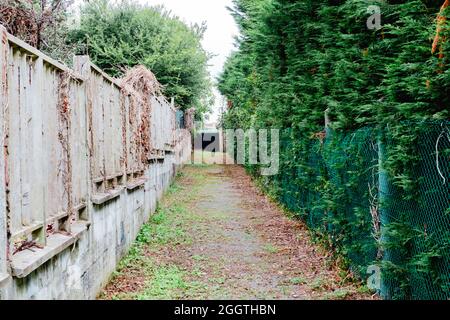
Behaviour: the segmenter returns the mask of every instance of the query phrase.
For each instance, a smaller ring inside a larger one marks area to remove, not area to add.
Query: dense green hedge
[[[383,267],[386,298],[448,298],[450,280],[448,178],[444,186],[436,166],[436,145],[440,140],[440,171],[448,162],[448,133],[450,76],[447,51],[450,56],[448,38],[450,30],[445,22],[436,53],[430,53],[436,32],[436,18],[442,1],[292,0],[236,0],[233,13],[241,31],[237,51],[228,60],[219,82],[220,91],[230,100],[231,108],[223,119],[226,128],[289,128],[282,141],[280,175],[264,179],[268,190],[276,195],[279,200],[306,219],[312,228],[330,237],[330,244],[348,258],[355,270],[363,276],[365,266],[375,261]],[[382,27],[378,30],[369,30],[366,25],[368,5],[379,5]],[[369,209],[375,200],[385,233],[376,235]],[[324,113],[328,108],[334,137],[322,142],[320,138],[324,128]],[[386,188],[393,194],[380,200],[379,176],[386,177]],[[377,188],[369,191],[368,182]],[[258,168],[249,168],[256,174]],[[385,171],[380,172],[380,163]]]

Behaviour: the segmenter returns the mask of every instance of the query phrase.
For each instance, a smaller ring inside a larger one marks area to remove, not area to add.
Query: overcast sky
[[[238,30],[234,21],[226,6],[232,6],[232,0],[139,0],[140,3],[150,5],[163,5],[187,23],[196,23],[201,24],[204,20],[208,26],[202,43],[205,50],[215,55],[210,61],[211,65],[209,69],[211,74],[214,79],[219,75],[227,58],[233,49],[234,37],[238,34]],[[216,98],[215,112],[213,118],[217,118],[218,109],[220,108],[221,99],[217,91],[215,92]]]
[[[233,48],[233,38],[238,32],[233,19],[226,8],[228,6],[232,6],[232,0],[139,0],[141,4],[156,5],[162,4],[187,23],[196,23],[201,24],[204,20],[208,27],[203,41],[203,45],[206,50],[218,55],[210,61],[212,65],[210,68],[212,75],[215,76],[219,74],[228,55]]]

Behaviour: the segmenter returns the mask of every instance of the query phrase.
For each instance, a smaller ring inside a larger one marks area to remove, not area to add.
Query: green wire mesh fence
[[[185,113],[181,110],[177,110],[176,113],[176,128],[180,129],[184,129],[185,127]]]
[[[415,163],[409,168],[410,172],[411,188],[402,185],[402,180],[395,176],[387,170],[381,170],[386,176],[380,192],[383,198],[380,202],[381,214],[383,221],[384,234],[383,245],[385,250],[384,261],[384,278],[382,292],[385,297],[393,299],[450,299],[450,213],[449,209],[450,147],[450,131],[448,122],[436,123],[414,124],[409,125],[402,135],[409,136],[414,132],[414,140],[409,150],[415,155]],[[386,158],[386,169],[389,165],[389,158],[393,158],[398,151],[398,143],[396,137],[388,131],[384,140],[385,145],[380,151],[382,163]]]
[[[340,133],[328,129],[326,135],[308,137],[289,128],[280,132],[280,173],[272,177],[261,177],[268,188],[283,205],[303,219],[312,230],[328,239],[330,245],[347,258],[352,271],[362,279],[367,279],[369,266],[379,266],[381,273],[380,295],[388,299],[450,299],[450,251],[449,166],[450,144],[448,122],[404,126],[415,136],[408,147],[413,159],[408,165],[409,177],[405,178],[393,169],[392,162],[398,161],[398,153],[402,150],[398,145],[402,142],[398,138],[407,136],[407,132],[395,132],[389,128],[366,127],[350,133]],[[258,171],[256,166],[247,166],[251,173],[256,175]]]

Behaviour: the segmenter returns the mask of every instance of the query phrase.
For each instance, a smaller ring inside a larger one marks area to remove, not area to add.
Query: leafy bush
[[[206,27],[202,25],[196,25],[188,26],[163,7],[148,7],[125,1],[116,3],[105,0],[97,0],[86,3],[82,8],[80,24],[70,33],[70,42],[77,43],[84,48],[79,54],[88,54],[94,63],[113,76],[121,76],[127,68],[141,64],[153,71],[157,78],[165,87],[164,94],[169,97],[174,97],[177,104],[184,108],[195,107],[200,115],[208,109],[212,99],[211,86],[207,66],[209,55],[201,46],[201,41]]]

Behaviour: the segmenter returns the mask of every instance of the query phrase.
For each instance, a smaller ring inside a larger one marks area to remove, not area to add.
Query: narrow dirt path
[[[299,221],[289,218],[257,189],[241,167],[235,166],[202,165],[186,167],[179,176],[150,222],[144,226],[135,245],[128,256],[121,263],[118,271],[100,296],[101,299],[362,299],[370,299],[371,295],[362,287],[351,281],[351,277],[337,267],[336,263],[324,249],[312,243],[307,228]]]

